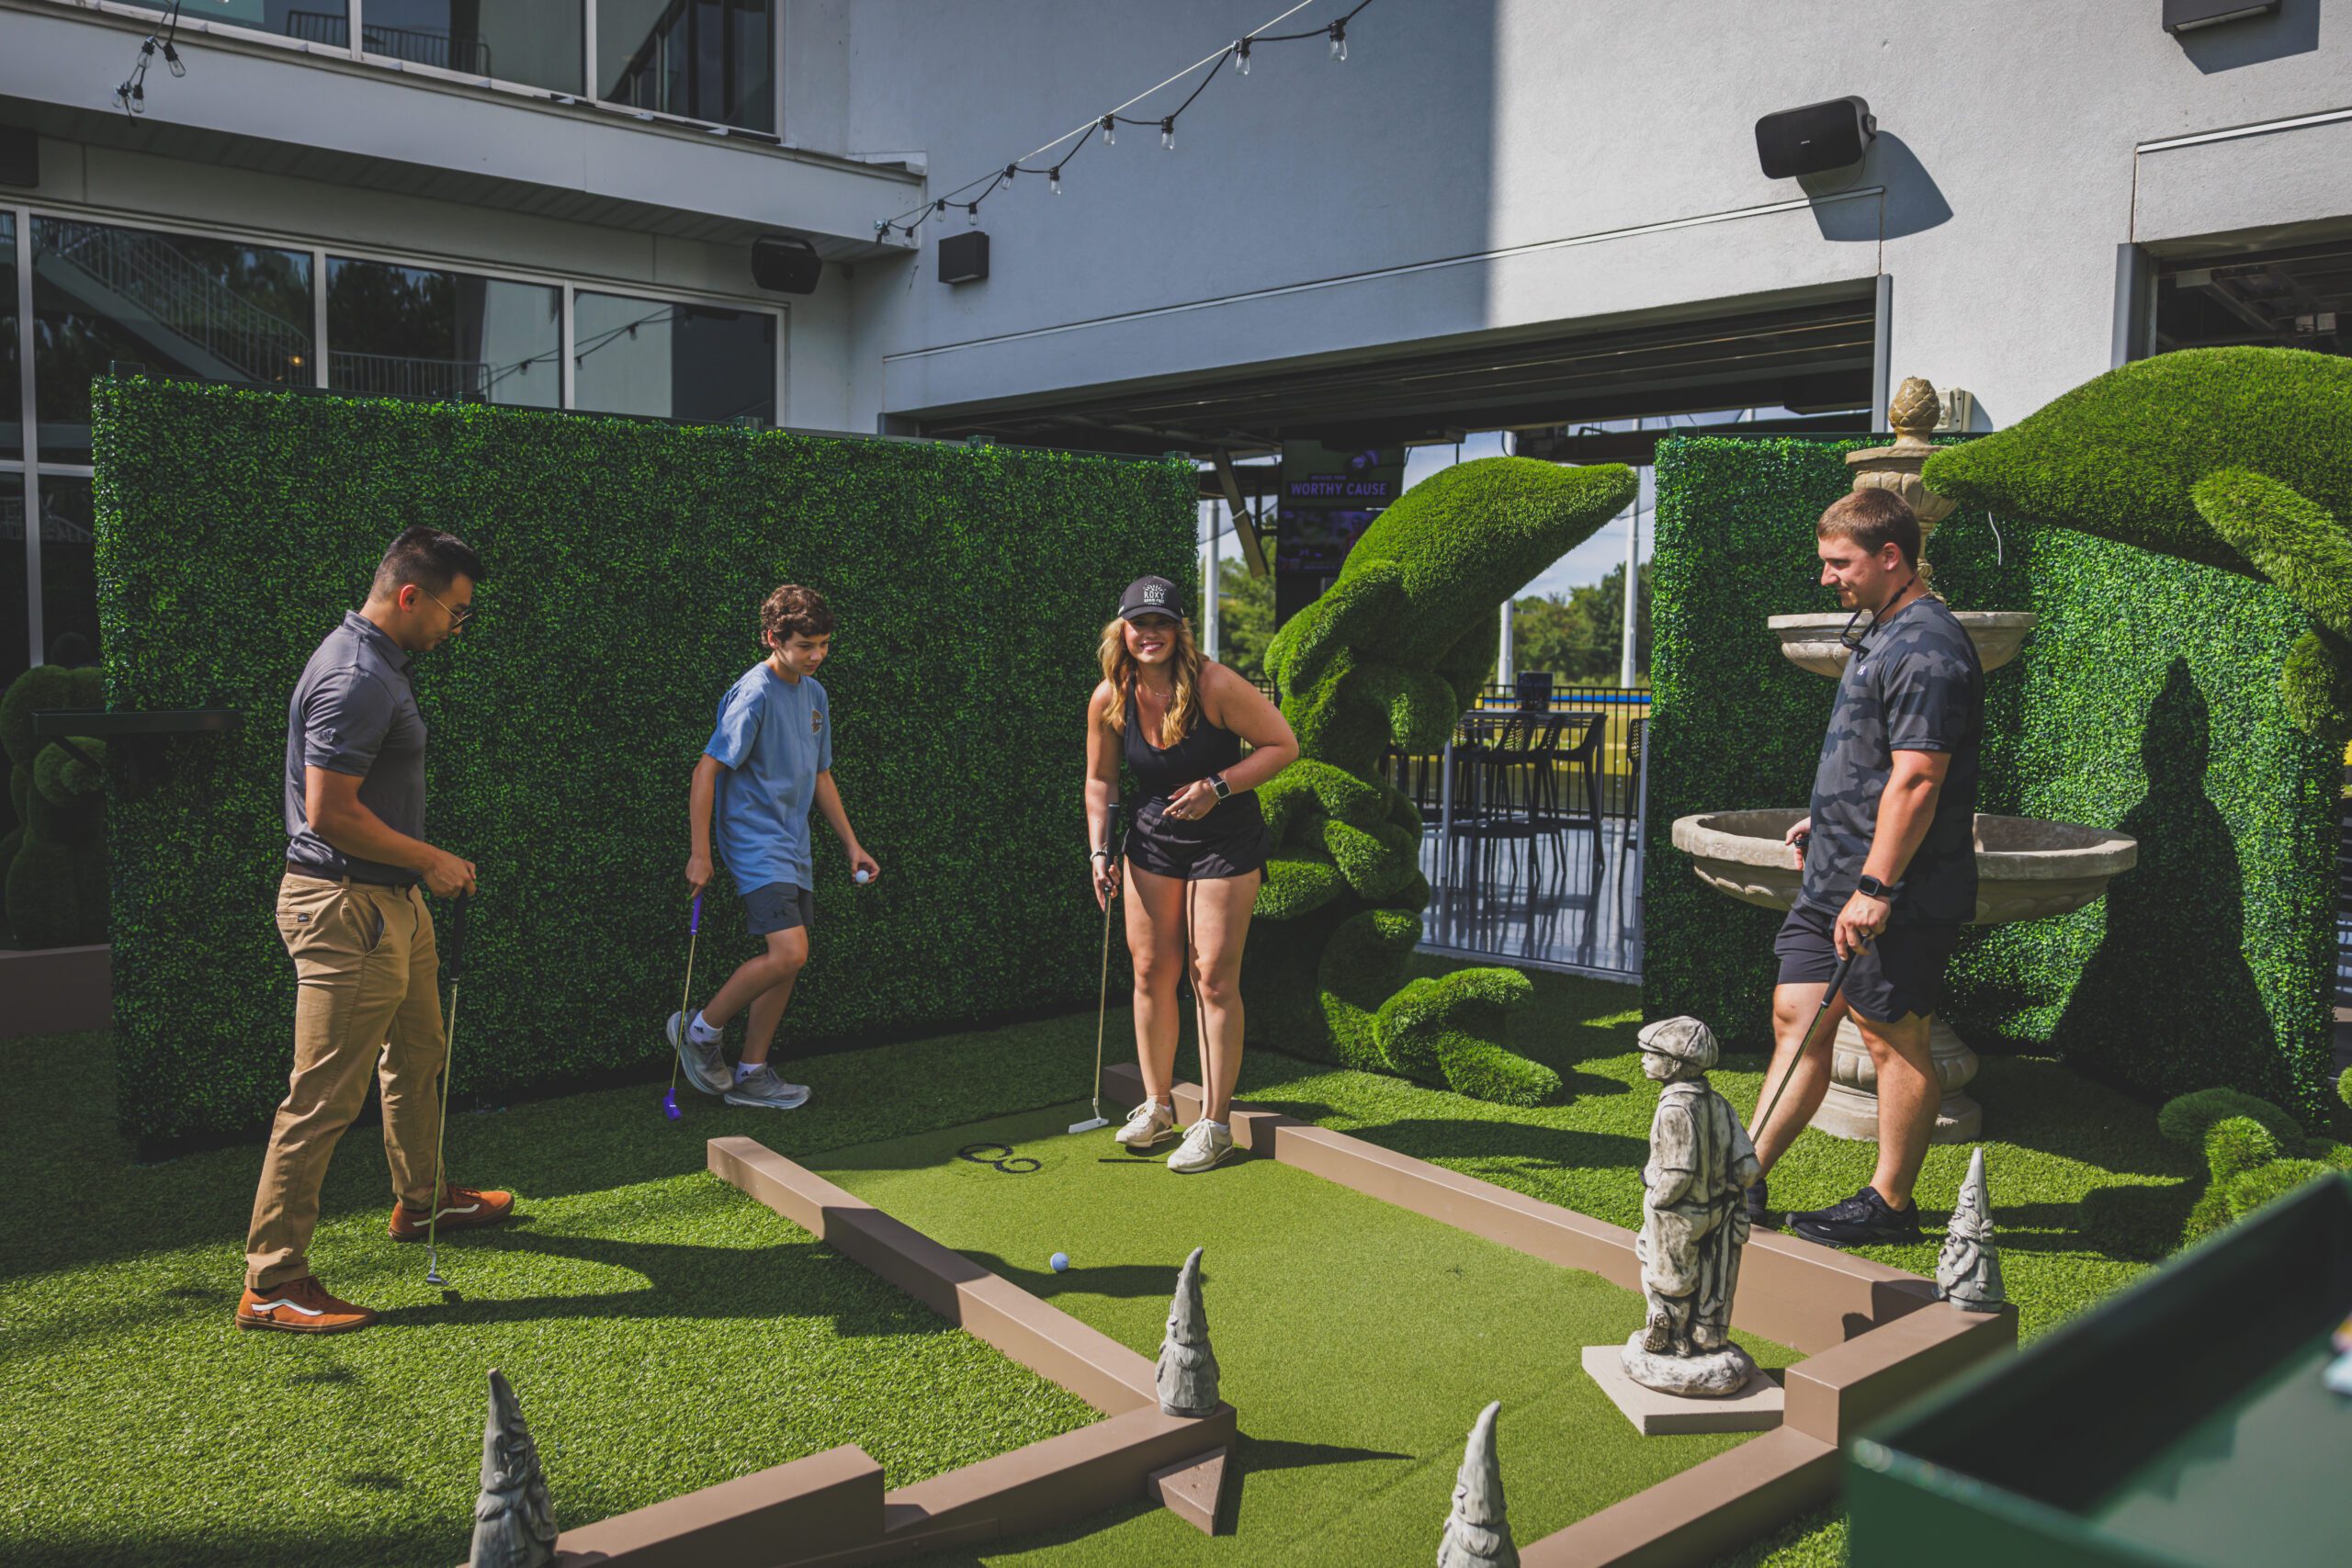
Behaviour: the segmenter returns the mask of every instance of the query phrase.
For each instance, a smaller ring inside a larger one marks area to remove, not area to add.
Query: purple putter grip
[[[695,899],[692,908],[690,922],[690,935],[698,933],[699,919],[702,910],[703,896],[698,894]]]

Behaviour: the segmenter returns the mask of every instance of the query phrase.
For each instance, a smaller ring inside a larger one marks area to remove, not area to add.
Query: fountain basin
[[[2109,879],[2136,863],[2137,840],[2123,833],[2069,823],[1977,814],[1973,832],[1979,884],[1978,905],[1970,923],[1987,924],[2055,916],[2081,908],[2102,895]],[[1690,857],[1700,879],[1745,902],[1784,910],[1794,905],[1803,875],[1783,835],[1807,813],[1799,809],[1771,808],[1698,814],[1679,818],[1672,827],[1672,843]]]
[[[1770,616],[1766,624],[1778,636],[1783,655],[1803,670],[1833,678],[1841,677],[1849,652],[1838,637],[1852,617],[1849,611]],[[2013,660],[2038,617],[2034,612],[1953,611],[1974,645],[1983,669],[1989,672]]]

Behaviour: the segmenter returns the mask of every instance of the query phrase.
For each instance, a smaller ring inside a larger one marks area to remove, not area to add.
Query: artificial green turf
[[[729,1109],[690,1094],[682,1124],[661,1120],[656,1083],[454,1118],[449,1156],[458,1179],[515,1187],[531,1223],[501,1238],[462,1237],[444,1257],[466,1305],[436,1307],[418,1253],[381,1238],[388,1196],[376,1132],[356,1128],[330,1176],[315,1265],[331,1287],[395,1314],[388,1326],[335,1341],[237,1334],[228,1327],[259,1150],[249,1146],[133,1168],[113,1131],[112,1046],[105,1035],[0,1042],[0,1066],[18,1091],[0,1101],[0,1174],[14,1200],[0,1209],[0,1400],[12,1419],[0,1455],[0,1560],[12,1564],[220,1564],[265,1560],[443,1568],[464,1556],[487,1366],[512,1374],[547,1459],[560,1521],[570,1527],[846,1440],[866,1447],[899,1484],[1093,1419],[1086,1406],[942,1325],[704,1172],[706,1136],[745,1133],[794,1157],[1065,1101],[1091,1070],[1095,1021],[1080,1017],[813,1058],[794,1069],[818,1091],[809,1107],[786,1114]],[[1537,974],[1535,999],[1514,1022],[1514,1047],[1563,1073],[1564,1101],[1525,1111],[1253,1051],[1241,1076],[1246,1098],[1624,1225],[1638,1218],[1640,1165],[1656,1089],[1639,1073],[1634,992],[1623,987]],[[1973,1090],[1985,1105],[1992,1200],[2007,1286],[2030,1337],[2070,1316],[2148,1266],[2077,1229],[2076,1203],[2093,1187],[2132,1187],[2161,1201],[2202,1175],[2194,1156],[2162,1140],[2153,1109],[2039,1059],[1991,1057]],[[1776,1203],[1819,1203],[1849,1193],[1869,1175],[1871,1146],[1805,1134],[1773,1174]],[[1825,1510],[1737,1554],[1742,1568],[1808,1568],[1843,1559],[1843,1519]],[[1922,1181],[1928,1241],[1873,1255],[1926,1274],[1966,1150],[1939,1149]],[[1713,1081],[1743,1107],[1757,1093],[1760,1060],[1733,1056]],[[1442,1509],[1379,1561],[1419,1561],[1433,1551]],[[1500,1451],[1513,1476],[1516,1433],[1507,1407]],[[459,1040],[458,1049],[527,1049],[530,1043]],[[1133,1508],[1061,1532],[1073,1542]]]
[[[1514,1529],[1532,1540],[1746,1440],[1744,1436],[1642,1438],[1580,1369],[1582,1346],[1620,1344],[1643,1323],[1643,1298],[1590,1274],[1559,1268],[1272,1160],[1238,1154],[1215,1171],[1186,1177],[1119,1151],[1106,1130],[1071,1137],[1063,1128],[1086,1111],[1081,1103],[814,1156],[807,1163],[855,1194],[1148,1357],[1159,1351],[1177,1269],[1193,1246],[1203,1246],[1209,1336],[1244,1438],[1236,1534],[1213,1540],[1158,1509],[1075,1541],[985,1554],[990,1563],[1378,1562],[1443,1518],[1468,1428],[1487,1400],[1503,1402],[1499,1439]],[[1782,1367],[1797,1357],[1787,1348],[1736,1335],[1763,1366]],[[1057,1250],[1072,1259],[1065,1274],[1048,1267]]]

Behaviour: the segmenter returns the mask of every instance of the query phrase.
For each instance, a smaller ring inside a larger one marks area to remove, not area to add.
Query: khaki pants
[[[446,1054],[434,926],[420,891],[289,874],[281,883],[276,915],[279,933],[294,961],[298,982],[294,1060],[288,1096],[277,1111],[250,1223],[247,1248],[247,1285],[262,1291],[308,1276],[307,1250],[317,1221],[322,1182],[336,1143],[364,1106],[371,1075],[380,1083],[385,1144],[396,1199],[422,1209],[432,1201],[439,1122],[436,1077]]]

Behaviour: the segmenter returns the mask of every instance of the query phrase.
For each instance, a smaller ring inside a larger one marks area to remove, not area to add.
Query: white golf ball
[[[864,869],[859,869],[854,874],[854,882],[860,885],[865,884],[870,880],[870,873]]]
[[[1069,1256],[1063,1252],[1057,1251],[1053,1253],[1049,1260],[1050,1268],[1057,1273],[1067,1271],[1069,1266]]]

